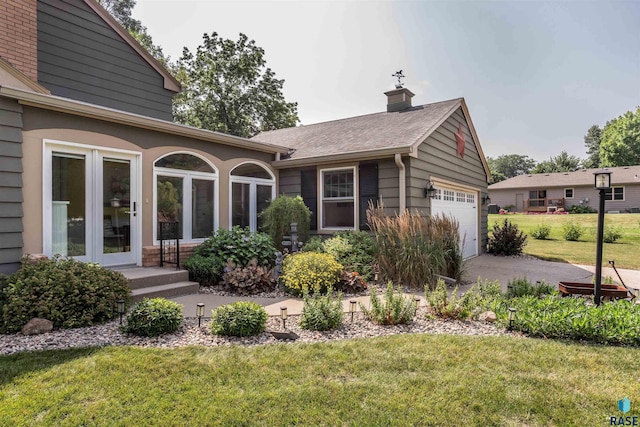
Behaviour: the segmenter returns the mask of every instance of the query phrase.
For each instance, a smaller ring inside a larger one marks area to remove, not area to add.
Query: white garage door
[[[431,201],[431,209],[433,215],[442,214],[455,217],[459,223],[459,229],[461,238],[464,242],[463,253],[464,258],[469,258],[478,254],[478,212],[477,205],[478,199],[476,193],[462,191],[444,187],[436,188],[436,195]]]

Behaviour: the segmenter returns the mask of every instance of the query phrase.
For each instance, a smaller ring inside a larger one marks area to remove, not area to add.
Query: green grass
[[[640,402],[640,383],[636,380],[640,349],[596,346],[510,337],[474,337],[416,334],[306,345],[302,344],[247,347],[156,349],[116,347],[27,353],[0,357],[0,425],[23,426],[51,426],[102,425],[116,426],[287,425],[357,425],[376,426],[434,425],[522,426],[608,425],[609,416],[618,416],[617,400],[626,396],[633,402]],[[639,414],[632,404],[631,416]]]
[[[514,223],[528,235],[527,244],[524,248],[524,253],[546,260],[588,265],[595,265],[596,247],[597,214],[541,215],[512,214],[514,215],[489,215],[488,222],[490,232],[495,222],[500,222],[507,218]],[[603,251],[603,265],[608,267],[608,260],[613,259],[616,263],[616,267],[640,270],[640,214],[605,214],[605,226],[611,226],[619,228],[622,232],[622,238],[614,243],[604,244]],[[584,227],[586,232],[578,241],[572,242],[564,240],[562,233],[562,225],[571,221],[578,223]],[[547,223],[551,228],[551,233],[548,240],[536,240],[530,236],[530,231],[540,223]]]

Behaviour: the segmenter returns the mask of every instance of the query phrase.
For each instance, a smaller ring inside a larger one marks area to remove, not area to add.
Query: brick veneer
[[[2,0],[0,3],[0,56],[6,60],[19,70],[36,82],[37,82],[37,13],[36,0]]]
[[[143,267],[160,266],[160,245],[157,246],[147,246],[143,247],[142,254],[142,263]],[[195,249],[200,243],[180,243],[180,257],[181,263],[188,258],[194,254]]]

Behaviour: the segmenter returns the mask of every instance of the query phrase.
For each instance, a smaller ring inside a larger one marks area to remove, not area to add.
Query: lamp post
[[[198,326],[200,329],[201,325],[201,319],[203,318],[204,314],[204,310],[205,304],[203,303],[198,303],[197,305],[197,309],[196,313],[198,320]]]
[[[121,326],[123,322],[123,315],[125,311],[125,300],[121,299],[119,300],[117,300],[117,311],[119,315],[119,319]]]
[[[594,301],[597,307],[601,301],[602,266],[603,238],[604,221],[605,197],[606,190],[611,188],[611,172],[603,170],[602,171],[594,172],[595,180],[595,189],[599,190],[599,198],[598,221],[597,231],[596,252],[596,266],[594,292]]]
[[[353,323],[354,319],[354,314],[356,310],[356,300],[350,300],[349,310],[351,315],[351,323]]]
[[[286,306],[282,306],[280,309],[281,317],[283,324],[283,330],[287,331],[286,330],[286,321],[288,316],[287,313],[287,308]]]

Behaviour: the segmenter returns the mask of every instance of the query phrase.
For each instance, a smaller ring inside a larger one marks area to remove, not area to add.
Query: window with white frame
[[[328,169],[324,169],[320,171],[321,175],[321,224],[323,229],[353,229],[356,223],[355,214],[355,190],[356,186],[355,177],[355,166],[350,168]]]
[[[208,161],[192,153],[172,153],[159,159],[154,163],[155,215],[158,221],[154,225],[154,237],[158,240],[158,227],[166,223],[178,223],[178,231],[182,240],[189,241],[197,241],[209,237],[218,226],[217,203],[218,172]]]
[[[574,198],[574,189],[572,188],[565,188],[564,191],[564,198],[566,199],[570,199]]]
[[[612,201],[610,200],[623,201],[625,200],[624,193],[624,187],[618,186],[620,187],[614,187],[607,189],[605,189],[605,200]]]
[[[259,164],[249,162],[238,165],[230,172],[230,181],[231,189],[230,194],[231,226],[249,227],[252,232],[260,229],[262,225],[262,221],[259,215],[269,204],[271,200],[275,197],[275,178],[269,171]]]

